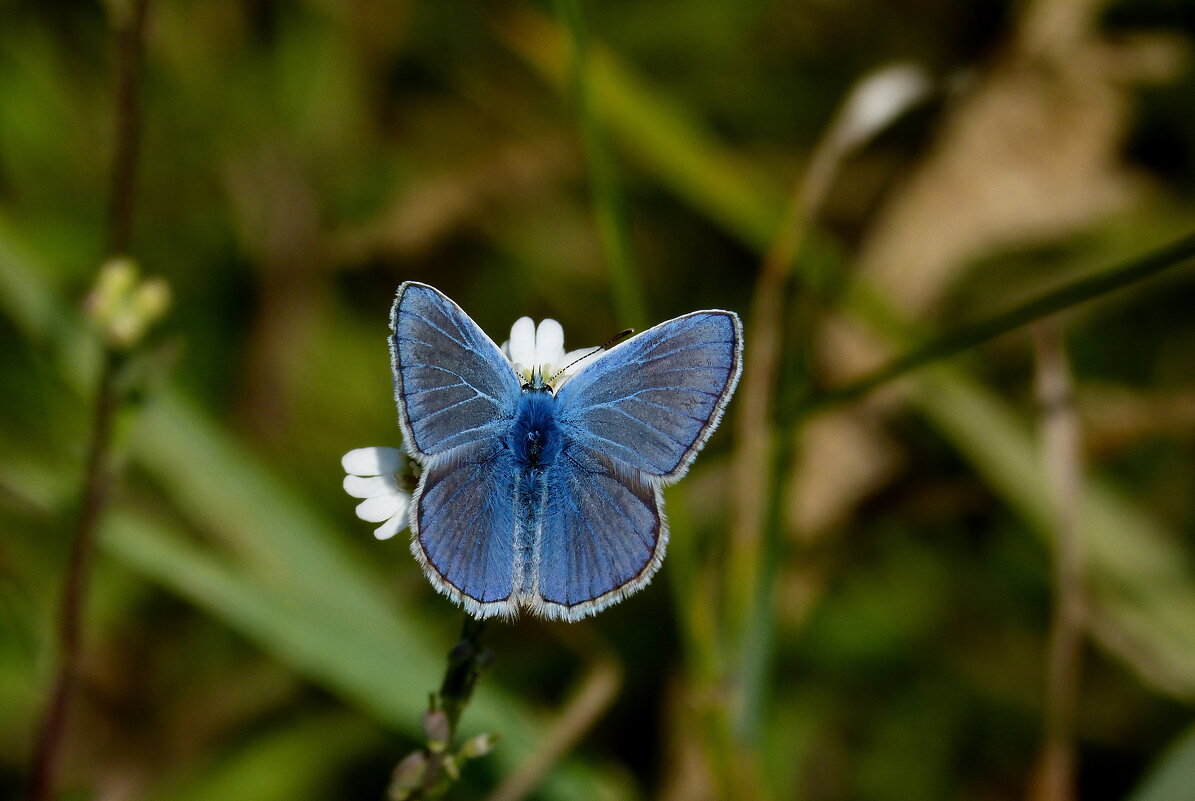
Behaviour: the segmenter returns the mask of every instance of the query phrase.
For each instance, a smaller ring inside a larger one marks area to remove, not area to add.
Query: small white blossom
[[[410,495],[400,487],[399,478],[405,467],[405,456],[399,449],[384,447],[371,447],[351,450],[342,457],[342,465],[346,473],[343,484],[345,490],[351,497],[364,499],[356,508],[356,515],[364,521],[383,524],[373,532],[378,540],[390,539],[408,524],[408,510]]]
[[[841,106],[828,138],[837,150],[844,152],[858,147],[887,127],[912,107],[926,98],[934,89],[933,80],[927,71],[918,65],[904,62],[885,66],[870,73],[857,82]]]
[[[509,341],[503,342],[502,349],[517,373],[524,382],[531,383],[536,375],[555,390],[567,379],[580,370],[587,362],[579,360],[601,349],[597,347],[585,348],[564,352],[564,332],[558,321],[549,318],[542,320],[537,328],[531,317],[521,317],[512,327]]]

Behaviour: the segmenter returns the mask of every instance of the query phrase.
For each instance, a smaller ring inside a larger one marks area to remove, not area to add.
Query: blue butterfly
[[[398,411],[406,448],[423,469],[410,506],[411,550],[434,586],[478,618],[515,615],[520,609],[549,619],[580,620],[645,587],[661,564],[668,539],[662,506],[662,487],[681,478],[717,425],[740,377],[742,358],[741,322],[735,313],[716,310],[694,312],[660,324],[607,350],[597,349],[567,378],[534,364],[520,375],[498,346],[452,300],[431,286],[409,281],[398,288],[391,315],[391,355]]]

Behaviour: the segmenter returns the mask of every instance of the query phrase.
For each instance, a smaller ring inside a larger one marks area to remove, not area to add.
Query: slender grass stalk
[[[1057,325],[1048,320],[1033,326],[1033,340],[1037,377],[1037,393],[1041,419],[1041,444],[1045,473],[1050,485],[1055,529],[1054,546],[1054,607],[1047,658],[1044,737],[1030,795],[1032,801],[1072,801],[1075,797],[1075,719],[1079,698],[1086,607],[1083,579],[1084,552],[1081,527],[1082,487],[1079,427],[1064,339]]]
[[[623,323],[639,329],[645,327],[648,321],[643,292],[635,270],[624,202],[614,162],[604,136],[601,123],[591,108],[589,82],[588,49],[588,35],[580,0],[555,0],[558,16],[570,35],[571,55],[569,63],[569,91],[578,123],[591,182],[595,215],[609,273],[616,312]]]
[[[143,58],[145,24],[148,12],[149,0],[131,0],[127,18],[117,31],[116,94],[116,131],[110,187],[107,247],[109,256],[125,255],[130,252],[134,214],[134,207],[142,112],[140,100],[140,71]]]
[[[71,699],[77,684],[84,619],[84,608],[91,575],[98,527],[108,500],[112,476],[110,460],[114,420],[121,401],[119,378],[124,357],[110,347],[105,352],[96,398],[87,462],[73,537],[59,622],[58,641],[58,664],[47,707],[41,720],[33,753],[29,797],[33,801],[49,801],[55,794]],[[127,253],[131,240],[140,121],[139,82],[148,0],[133,0],[126,17],[117,28],[116,129],[108,209],[108,251],[113,257]]]
[[[802,352],[806,343],[784,343],[789,277],[801,272],[797,257],[846,159],[923,95],[929,84],[919,71],[907,65],[892,65],[866,75],[847,94],[813,150],[808,165],[794,182],[781,224],[762,261],[749,319],[743,380],[736,403],[735,516],[726,573],[730,633],[740,644],[741,655],[736,735],[751,740],[758,730],[771,645],[773,571],[768,568],[784,523],[780,509],[787,472],[791,470],[793,450],[790,433],[778,438],[775,411],[780,393],[782,361]]]
[[[113,433],[113,424],[120,400],[117,378],[119,373],[119,356],[109,352],[105,358],[96,398],[94,415],[80,505],[73,536],[59,621],[58,639],[59,649],[57,670],[48,705],[41,721],[35,745],[29,797],[33,801],[47,801],[54,796],[68,718],[68,710],[78,679],[85,602],[94,560],[96,534],[112,480],[109,454]]]
[[[774,239],[784,204],[783,191],[778,191],[770,176],[748,160],[727,151],[677,99],[648,89],[611,51],[590,46],[587,61],[593,113],[635,159],[702,214],[747,245],[762,250]],[[498,37],[561,91],[568,91],[567,34],[546,18],[521,5],[514,5],[493,18]]]
[[[535,791],[549,772],[596,723],[616,699],[622,686],[623,672],[620,664],[613,658],[600,654],[592,661],[591,666],[570,699],[555,720],[542,734],[536,748],[517,770],[510,774],[485,801],[521,801]]]
[[[1135,284],[1195,259],[1195,234],[1190,234],[1157,250],[1047,292],[1019,306],[968,326],[935,337],[859,379],[797,402],[795,406],[784,411],[785,416],[802,414],[823,407],[852,401],[905,374],[932,363],[949,358],[1010,332],[1072,307]],[[879,305],[856,299],[875,312]]]
[[[804,239],[837,175],[843,154],[831,130],[816,147],[808,167],[795,181],[780,229],[762,261],[751,308],[746,340],[743,379],[736,401],[736,432],[734,514],[724,581],[728,596],[728,629],[740,652],[737,707],[733,714],[736,738],[754,739],[770,650],[771,582],[766,579],[767,533],[776,531],[780,517],[775,512],[787,462],[778,463],[774,412],[784,344],[783,337],[788,282]]]

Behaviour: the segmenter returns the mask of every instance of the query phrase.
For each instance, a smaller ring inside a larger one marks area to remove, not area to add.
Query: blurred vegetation
[[[1044,737],[1059,509],[1037,431],[1052,417],[1033,394],[1041,364],[1022,328],[858,397],[809,406],[935,335],[1003,314],[1051,289],[1150,254],[1190,233],[1195,215],[1195,2],[1188,0],[733,2],[703,0],[417,3],[400,0],[150,0],[139,89],[141,117],[129,256],[171,286],[172,310],[137,350],[112,436],[116,473],[86,605],[81,672],[66,731],[61,798],[285,801],[382,798],[395,762],[421,742],[420,719],[460,625],[460,612],[433,592],[401,540],[375,542],[341,490],[340,455],[353,447],[399,444],[385,341],[392,291],[406,278],[431,282],[455,299],[498,341],[521,314],[561,320],[571,348],[600,342],[624,326],[717,306],[745,315],[748,363],[738,398],[689,477],[665,493],[673,533],[665,566],[650,588],[582,624],[492,623],[486,638],[497,659],[461,720],[461,734],[501,733],[495,753],[468,764],[454,797],[515,799],[1002,799],[1028,796]],[[103,359],[82,309],[108,251],[119,27],[129,3],[0,0],[0,555],[0,797],[21,797],[57,659],[56,627]],[[1083,658],[1074,726],[1078,798],[1153,801],[1195,800],[1195,270],[1174,257],[1175,269],[1067,310],[1054,323],[1070,358],[1082,456]],[[863,77],[897,61],[925,70],[927,93],[846,148],[843,104]]]

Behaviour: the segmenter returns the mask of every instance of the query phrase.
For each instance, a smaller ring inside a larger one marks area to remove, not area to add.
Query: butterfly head
[[[550,364],[520,369],[520,365],[515,365],[518,374],[522,384],[523,393],[534,392],[548,392],[554,394],[559,383],[557,377],[561,371],[555,371]]]

